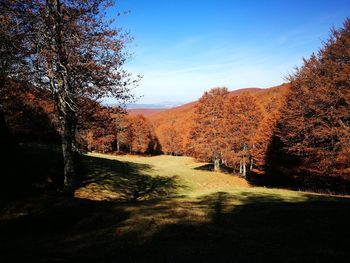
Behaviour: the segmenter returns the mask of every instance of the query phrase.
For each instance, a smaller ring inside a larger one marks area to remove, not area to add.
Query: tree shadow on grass
[[[113,199],[124,200],[144,200],[156,198],[162,198],[176,193],[176,190],[181,187],[178,183],[176,176],[169,177],[153,176],[148,175],[153,172],[152,166],[145,164],[140,164],[132,162],[123,162],[101,158],[88,156],[80,156],[77,169],[79,175],[80,187],[85,188],[85,193],[88,193],[87,198],[103,200]],[[45,193],[56,193],[55,189],[61,185],[63,176],[63,163],[61,149],[58,145],[28,144],[18,144],[11,148],[11,152],[1,153],[2,161],[0,175],[0,199],[7,200],[33,197]]]
[[[287,202],[273,195],[249,195],[247,192],[240,205],[232,205],[232,200],[237,201],[237,197],[226,193],[216,193],[199,199],[196,205],[204,206],[208,213],[209,222],[192,222],[184,221],[167,225],[154,235],[151,241],[140,248],[135,248],[135,254],[137,250],[147,251],[142,257],[134,256],[133,261],[139,262],[197,262],[348,262],[350,254],[349,247],[350,243],[348,239],[350,232],[348,225],[350,218],[350,200],[323,200],[309,196],[302,202]],[[147,257],[153,259],[148,261]]]
[[[10,209],[17,210],[17,213],[9,213],[8,211],[2,210],[0,215],[0,262],[70,262],[70,258],[83,257],[90,257],[98,247],[100,249],[107,246],[115,237],[113,229],[125,220],[129,218],[129,214],[120,204],[117,208],[114,203],[88,200],[73,198],[50,198],[44,196],[40,198],[38,197],[32,200],[27,200],[26,204],[19,204],[18,208],[10,207]],[[6,217],[7,212],[10,216]]]
[[[113,199],[130,201],[131,200],[146,200],[165,197],[175,194],[177,189],[181,187],[178,183],[176,176],[168,177],[152,176],[147,173],[152,173],[152,166],[150,165],[131,162],[123,162],[116,160],[112,160],[88,156],[84,156],[82,162],[83,171],[81,175],[81,187],[89,189],[94,195],[98,195],[102,193],[106,193],[104,199]]]
[[[214,171],[214,164],[210,163],[206,164],[205,164],[198,167],[194,168],[195,170],[210,171]],[[229,173],[234,174],[234,169],[231,168],[225,165],[220,165],[220,172]]]
[[[201,197],[192,201],[177,201],[173,199],[135,202],[96,201],[77,199],[44,199],[32,205],[41,209],[9,219],[0,219],[0,262],[6,262],[218,262],[348,262],[350,254],[349,243],[350,199],[328,198],[307,195],[303,196],[303,201],[290,202],[275,194],[257,193],[247,191],[239,195],[220,192]],[[203,217],[196,218],[190,215],[200,210],[204,212]]]
[[[14,143],[7,151],[0,154],[1,163],[0,168],[0,199],[7,200],[13,199],[26,198],[40,194],[50,189],[58,187],[63,176],[63,163],[61,149],[58,145],[51,144],[25,143]]]
[[[213,171],[214,169],[214,165],[210,163],[209,163],[207,164],[206,164],[199,166],[193,169],[197,170],[208,171]]]

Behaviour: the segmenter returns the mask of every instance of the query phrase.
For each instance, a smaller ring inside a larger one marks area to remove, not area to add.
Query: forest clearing
[[[15,262],[51,263],[86,262],[271,262],[350,262],[350,0],[316,1],[215,1],[61,0],[0,0],[0,263]]]
[[[49,196],[38,193],[11,199],[5,190],[1,192],[8,198],[1,201],[0,234],[0,262],[117,262],[188,262],[192,261],[219,262],[237,261],[242,262],[308,262],[336,262],[349,256],[347,237],[350,233],[347,226],[350,218],[350,198],[260,187],[252,187],[242,178],[229,174],[207,171],[207,166],[203,163],[197,163],[188,157],[160,156],[149,157],[129,156],[116,156],[93,153],[84,156],[82,161],[84,169],[81,187],[76,190],[74,198],[53,195]],[[26,174],[45,175],[46,167],[50,167],[57,157],[50,147],[42,145],[22,145],[22,157],[32,164],[26,168]]]

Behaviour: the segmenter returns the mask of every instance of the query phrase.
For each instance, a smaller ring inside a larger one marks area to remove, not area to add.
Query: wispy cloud
[[[191,36],[181,40],[172,47],[174,49],[184,49],[192,47],[197,44],[203,39],[202,37],[197,35],[198,36]]]

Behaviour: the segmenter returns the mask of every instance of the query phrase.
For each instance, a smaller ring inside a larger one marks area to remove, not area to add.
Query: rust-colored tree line
[[[336,179],[347,182],[350,178],[350,20],[346,19],[343,28],[337,30],[333,29],[330,37],[317,54],[312,54],[308,60],[304,60],[303,66],[297,69],[295,73],[289,77],[292,88],[281,111],[280,118],[277,122],[275,133],[276,139],[271,148],[271,154],[278,165],[275,166],[276,171],[290,177],[294,177],[301,183],[312,186],[317,183],[328,184],[337,184],[338,191],[345,191],[348,185],[340,183]]]
[[[260,139],[258,135],[260,127],[267,117],[266,111],[256,98],[256,97],[249,93],[243,93],[239,95],[230,94],[226,88],[215,88],[204,94],[196,106],[195,111],[195,117],[188,141],[188,153],[195,157],[204,161],[213,162],[215,170],[219,170],[221,164],[230,167],[236,172],[246,176],[248,170],[252,170],[256,167],[255,163],[263,162],[255,153]]]
[[[104,153],[118,153],[151,154],[160,153],[161,147],[155,134],[153,124],[142,115],[130,116],[124,108],[117,108],[105,107],[98,103],[90,99],[80,98],[79,103],[80,106],[76,116],[77,116],[76,128],[74,136],[76,143],[75,147],[83,151],[94,151]],[[37,140],[54,143],[59,143],[60,139],[59,135],[60,127],[53,101],[48,92],[27,87],[19,83],[11,83],[17,88],[7,90],[2,98],[2,105],[5,115],[6,123],[13,136],[22,140]]]
[[[280,180],[286,179],[300,186],[316,189],[322,188],[345,192],[350,176],[350,19],[344,22],[344,27],[338,30],[333,30],[330,38],[319,52],[304,60],[304,64],[289,77],[290,87],[288,94],[277,99],[273,99],[268,102],[259,102],[258,98],[247,93],[237,96],[233,96],[224,88],[217,88],[205,93],[196,106],[194,118],[194,124],[189,137],[190,154],[202,160],[213,162],[216,169],[222,164],[228,165],[245,176],[247,170],[268,174]]]

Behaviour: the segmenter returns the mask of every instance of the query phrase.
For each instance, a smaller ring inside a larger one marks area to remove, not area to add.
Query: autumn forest
[[[42,0],[0,1],[0,118],[1,175],[0,242],[0,262],[17,262],[25,259],[30,262],[69,262],[73,261],[126,262],[228,262],[236,256],[235,262],[279,261],[294,262],[314,261],[321,262],[338,262],[348,257],[347,242],[340,237],[343,231],[348,232],[350,181],[350,18],[345,19],[341,27],[330,29],[328,39],[323,41],[320,48],[303,60],[301,66],[292,68],[281,85],[268,88],[248,88],[232,90],[228,87],[216,86],[204,92],[198,100],[176,107],[164,109],[129,109],[124,106],[138,100],[134,92],[143,78],[124,69],[128,56],[127,45],[133,37],[105,19],[105,11],[113,5],[113,1]],[[117,98],[118,106],[107,106],[102,100],[107,97]],[[314,219],[315,235],[310,234],[306,224]],[[288,235],[286,247],[280,247],[281,233]],[[256,214],[264,226],[252,221]],[[320,241],[325,235],[330,236],[330,241]],[[21,253],[14,253],[18,241]],[[317,251],[317,245],[327,252]],[[301,238],[304,245],[297,245]]]

